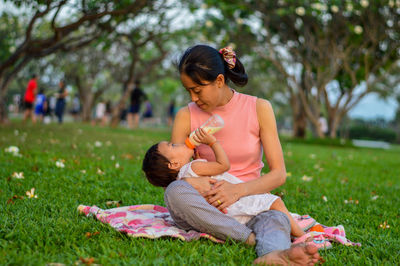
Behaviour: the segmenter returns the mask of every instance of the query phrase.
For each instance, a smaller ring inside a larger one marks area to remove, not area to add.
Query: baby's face
[[[170,161],[174,161],[178,160],[179,161],[183,164],[189,163],[191,159],[194,154],[194,150],[193,150],[189,148],[184,144],[175,144],[165,141],[163,141],[159,143],[158,147],[158,151]]]

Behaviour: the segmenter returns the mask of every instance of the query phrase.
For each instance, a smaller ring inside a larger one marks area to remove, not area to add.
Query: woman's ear
[[[223,87],[225,84],[225,79],[223,74],[219,74],[216,79],[217,85],[219,87]]]

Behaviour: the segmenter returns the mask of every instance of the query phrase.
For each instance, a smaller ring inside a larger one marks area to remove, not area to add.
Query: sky
[[[394,118],[397,108],[397,104],[395,99],[391,98],[387,100],[380,99],[376,94],[371,94],[364,97],[353,109],[349,111],[349,116],[352,118],[361,118],[369,120],[377,118],[383,118],[390,121]]]

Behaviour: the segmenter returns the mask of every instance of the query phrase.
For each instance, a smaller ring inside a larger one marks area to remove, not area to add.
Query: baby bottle
[[[222,118],[218,115],[214,113],[203,125],[199,126],[207,133],[212,135],[213,134],[218,131],[224,127],[224,122]],[[195,131],[193,131],[185,141],[186,146],[192,149],[201,144],[194,140]]]

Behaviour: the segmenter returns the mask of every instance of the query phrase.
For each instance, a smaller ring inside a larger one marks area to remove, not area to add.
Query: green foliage
[[[357,124],[359,125],[354,125],[349,128],[349,138],[354,139],[376,140],[386,141],[391,143],[395,142],[397,138],[397,134],[396,133],[393,129],[387,128],[381,128],[381,127],[364,124]]]
[[[352,148],[354,147],[351,141],[352,140],[343,139],[323,138],[325,139],[317,138],[312,138],[312,137],[304,139],[300,138],[296,138],[288,137],[283,138],[281,136],[281,139],[285,142],[292,143],[309,144],[313,145],[330,146],[337,147]]]
[[[0,16],[0,36],[2,36],[0,39],[0,62],[3,62],[8,59],[10,55],[14,53],[17,48],[17,43],[21,41],[20,39],[23,32],[23,28],[26,26],[25,21],[16,15],[10,14],[4,12]]]

